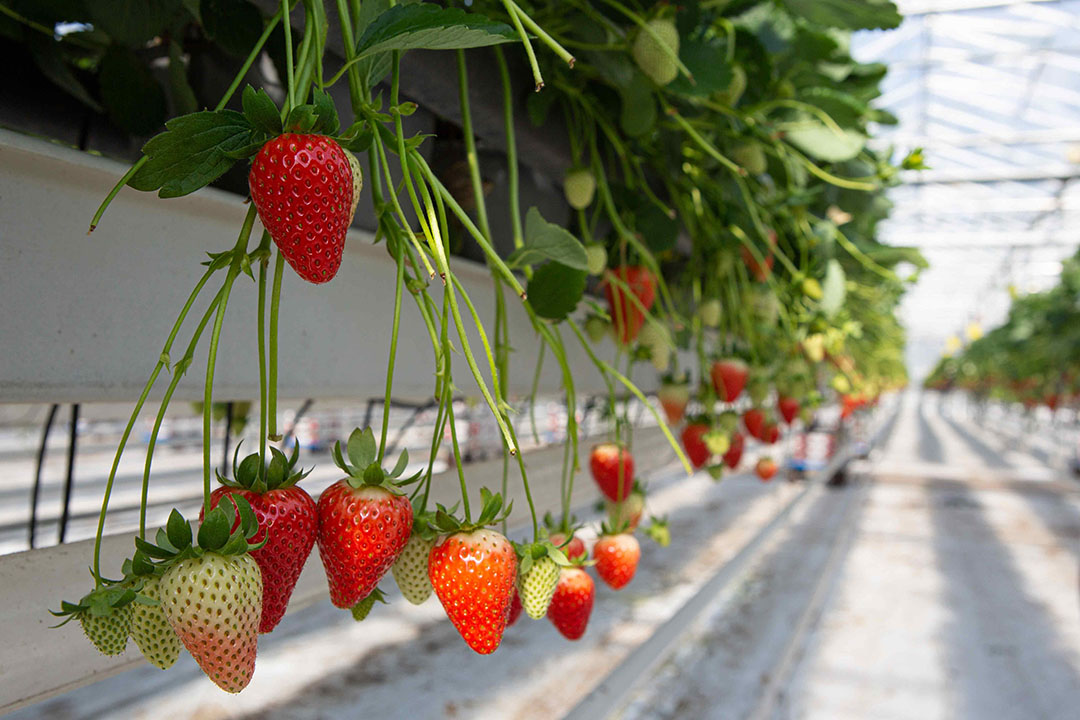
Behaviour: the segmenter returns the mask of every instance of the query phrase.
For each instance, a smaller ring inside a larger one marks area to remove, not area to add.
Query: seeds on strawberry
[[[595,446],[592,450],[590,456],[590,468],[592,475],[600,490],[608,499],[616,501],[628,496],[633,485],[634,463],[633,458],[629,450],[614,443],[605,443]]]
[[[432,590],[431,582],[428,576],[428,561],[431,550],[435,543],[435,538],[427,539],[415,532],[410,537],[403,550],[394,564],[392,570],[395,581],[403,595],[410,603],[417,605],[422,604],[430,597]]]
[[[101,653],[112,656],[122,654],[125,650],[131,629],[132,617],[132,609],[130,604],[113,610],[106,615],[96,615],[87,610],[78,613],[77,617],[86,636]]]
[[[637,540],[632,535],[625,533],[614,535],[605,535],[598,540],[594,547],[594,558],[596,562],[596,569],[601,578],[611,587],[617,590],[627,585],[634,576],[640,556],[640,546]]]
[[[533,562],[529,570],[520,576],[518,586],[519,592],[525,612],[533,619],[540,619],[544,617],[559,579],[559,566],[550,556],[545,556]]]
[[[170,625],[162,605],[147,605],[140,603],[132,603],[131,635],[145,658],[152,664],[161,669],[167,669],[173,665],[179,657],[182,645],[179,638]],[[146,579],[140,591],[142,595],[160,602],[160,587],[158,578],[151,577]]]
[[[513,591],[512,599],[507,622],[507,627],[514,625],[521,616],[523,610],[523,606],[516,586]]]
[[[643,28],[638,32],[631,49],[634,60],[645,74],[659,85],[666,85],[676,78],[679,70],[674,58],[679,55],[679,34],[674,22],[668,19],[656,18],[647,22],[648,31]]]
[[[594,604],[595,594],[595,586],[592,579],[585,570],[580,567],[561,568],[557,586],[547,613],[548,618],[560,633],[569,640],[576,640],[583,636]]]

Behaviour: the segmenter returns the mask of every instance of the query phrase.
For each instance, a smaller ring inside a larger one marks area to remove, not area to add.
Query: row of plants
[[[823,402],[842,397],[846,415],[905,382],[903,332],[892,313],[910,279],[896,274],[897,265],[925,266],[917,251],[878,244],[875,230],[891,208],[884,194],[902,167],[919,167],[917,152],[899,161],[866,145],[874,126],[896,120],[871,106],[886,68],[852,60],[848,48],[851,30],[895,27],[901,19],[890,2],[791,0],[669,3],[481,1],[465,9],[425,2],[288,0],[268,18],[247,2],[148,2],[148,6],[211,37],[242,33],[252,41],[235,79],[216,107],[171,118],[109,194],[90,223],[92,231],[124,185],[170,198],[195,192],[236,166],[246,170],[251,201],[233,246],[210,254],[192,292],[182,304],[120,442],[105,490],[92,563],[94,588],[78,602],[64,602],[58,614],[78,620],[93,643],[106,654],[123,653],[130,636],[152,663],[166,669],[185,647],[212,680],[231,693],[244,689],[254,670],[258,634],[275,628],[315,544],[326,571],[331,601],[361,621],[385,595],[378,587],[390,572],[405,599],[418,604],[434,593],[470,648],[491,654],[520,605],[531,618],[547,617],[570,640],[583,635],[596,596],[588,566],[615,590],[631,582],[640,555],[639,528],[664,546],[671,532],[662,518],[640,523],[647,501],[633,471],[633,429],[623,396],[645,401],[687,473],[702,467],[718,480],[739,465],[749,436],[766,448]],[[290,275],[314,284],[351,282],[343,248],[359,202],[370,203],[396,278],[381,424],[355,430],[333,453],[345,477],[314,499],[302,489],[298,455],[278,448],[278,344],[300,341],[277,321]],[[197,525],[174,511],[165,527],[148,534],[145,504],[157,435],[175,390],[205,340],[203,505]],[[250,369],[259,386],[260,447],[228,468],[211,467],[210,445],[217,350],[233,292],[256,292],[256,322],[231,324],[257,341]],[[468,183],[451,189],[420,152],[429,136],[405,134],[402,120],[418,108],[403,98],[402,53],[438,49],[455,65]],[[558,364],[567,412],[559,507],[536,507],[517,442],[530,420],[513,413],[507,380],[512,365],[539,376],[543,362]],[[387,457],[387,436],[401,313],[417,312],[430,343],[436,422],[424,468],[405,478],[409,456]],[[479,396],[498,424],[505,448],[501,487],[470,499],[463,463],[455,463],[461,501],[449,508],[430,501],[434,459],[445,441],[459,458],[454,399]],[[134,552],[113,579],[102,573],[100,549],[113,481],[132,428],[152,391],[165,388],[149,440],[143,475],[143,509]],[[574,165],[561,180],[573,220],[565,227],[522,205],[515,129],[523,95],[530,122],[563,128]],[[573,511],[581,435],[571,347],[580,347],[604,380],[611,435],[590,450],[590,472],[608,504],[597,542],[586,549]],[[503,113],[509,206],[489,209],[478,159],[471,97],[495,96]],[[479,248],[492,278],[495,317],[483,318],[456,273],[464,240]],[[93,61],[95,41],[109,45],[99,58],[104,92],[108,56],[123,34],[96,26],[55,39],[60,53]],[[281,99],[242,80],[279,32]],[[509,482],[520,482],[528,510],[528,537],[507,539]],[[177,35],[157,32],[137,47],[168,45],[170,75],[183,73]],[[510,217],[513,252],[500,254],[490,228],[495,211]],[[498,86],[470,88],[468,65],[483,60],[498,69]],[[532,364],[512,352],[523,332],[535,334],[541,349]],[[343,123],[327,88],[348,85],[351,121]],[[331,26],[340,36],[345,56],[335,63],[326,50]],[[505,57],[524,52],[529,76],[516,77]],[[776,462],[763,454],[754,469],[764,481],[776,474]],[[244,6],[225,27],[208,10]],[[508,306],[518,302],[530,324],[511,327]],[[132,11],[128,23],[161,20]],[[657,407],[643,391],[659,384]],[[29,17],[8,11],[32,33]]]
[[[1064,261],[1059,283],[1047,291],[1020,295],[1014,292],[1009,312],[1004,323],[972,341],[958,352],[942,357],[923,383],[927,388],[938,390],[961,389],[977,399],[1023,404],[1028,410],[1042,405],[1053,411],[1059,407],[1075,406],[1080,399],[1080,366],[1076,360],[1080,351],[1080,253]]]

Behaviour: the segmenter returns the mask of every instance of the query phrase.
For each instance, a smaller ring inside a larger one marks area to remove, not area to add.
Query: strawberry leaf
[[[581,242],[563,227],[545,220],[536,207],[531,207],[527,213],[525,227],[525,243],[523,247],[513,252],[505,261],[512,269],[549,260],[577,270],[588,270],[587,252]]]
[[[361,431],[358,427],[350,435],[347,445],[347,452],[352,465],[358,468],[366,468],[376,460],[377,447],[373,432],[369,427]]]
[[[482,15],[453,8],[444,8],[432,3],[419,3],[410,5],[397,5],[378,16],[366,29],[358,41],[356,56],[360,58],[384,51],[418,49],[460,49],[487,46],[516,41],[520,38],[509,25],[489,19]]]
[[[232,521],[220,505],[206,514],[203,522],[198,531],[198,541],[199,547],[205,550],[219,550],[226,544],[229,538]]]
[[[404,471],[408,464],[409,458],[407,449],[404,449],[398,459],[396,464],[390,473],[390,477],[395,478],[399,477]]]
[[[150,159],[131,179],[128,184],[137,190],[146,191],[158,190],[161,198],[178,197],[192,193],[224,174],[236,162],[226,154],[250,143],[252,126],[242,114],[229,110],[216,111],[204,111],[174,118],[166,123],[166,131],[154,137],[143,146],[143,153]]]
[[[571,268],[556,262],[549,262],[536,270],[527,287],[528,301],[539,317],[551,320],[561,320],[574,310],[584,294],[588,271]]]
[[[290,132],[305,133],[312,131],[318,121],[314,105],[300,105],[293,108],[290,112],[285,122],[285,129]]]
[[[256,91],[252,86],[248,85],[243,92],[242,99],[244,114],[245,118],[257,129],[271,136],[279,134],[283,131],[280,113],[273,101],[263,89]]]
[[[340,122],[332,97],[316,87],[313,91],[313,102],[317,120],[312,132],[328,135],[336,134],[340,128]]]
[[[192,533],[190,525],[176,509],[173,508],[167,521],[166,530],[169,541],[174,548],[181,549],[190,545],[192,541]]]

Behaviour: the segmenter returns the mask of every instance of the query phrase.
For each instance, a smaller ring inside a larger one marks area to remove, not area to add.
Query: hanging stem
[[[270,251],[269,247],[270,241],[269,233],[264,231],[261,243],[258,250],[259,262],[257,324],[260,392],[259,398],[260,418],[259,450],[260,458],[260,468],[265,466],[265,442],[267,434],[267,373],[265,320],[266,310],[267,273]]]
[[[394,239],[395,247],[394,251],[396,266],[395,293],[390,347],[385,386],[382,423],[378,456],[379,463],[383,460],[385,449],[391,403],[391,397],[399,331],[401,304],[404,281],[404,245],[400,238]]]
[[[281,436],[277,433],[277,401],[278,379],[278,334],[279,312],[282,279],[284,272],[285,260],[283,254],[278,250],[271,294],[271,301],[269,335],[269,369],[268,406],[268,439],[274,442],[281,440]]]

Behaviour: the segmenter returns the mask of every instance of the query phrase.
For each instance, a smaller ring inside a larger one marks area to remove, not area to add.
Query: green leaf
[[[228,52],[237,56],[246,56],[254,46],[263,31],[263,20],[261,12],[247,0],[200,0],[200,15],[203,28],[207,35]]]
[[[190,525],[176,509],[173,509],[168,517],[166,528],[167,537],[172,546],[178,550],[182,549],[190,545],[192,540],[192,534]]]
[[[396,478],[402,474],[407,466],[409,461],[409,457],[407,449],[403,449],[393,469],[390,474],[391,477]]]
[[[160,548],[140,538],[136,537],[135,544],[138,552],[142,552],[151,557],[159,559],[167,559],[172,557],[174,553],[171,550]]]
[[[307,133],[314,128],[318,120],[314,106],[309,104],[295,106],[290,112],[285,122],[285,129],[289,132]]]
[[[226,544],[231,533],[232,519],[220,505],[206,514],[198,532],[198,546],[207,550],[219,550]]]
[[[140,46],[161,33],[181,8],[181,0],[84,0],[84,4],[89,14],[95,28],[105,31],[116,42],[132,47]]]
[[[577,270],[587,270],[587,254],[584,247],[578,239],[561,226],[546,221],[536,207],[531,207],[527,213],[525,227],[525,245],[507,257],[507,264],[513,268],[536,264],[549,260]]]
[[[267,470],[266,479],[266,484],[267,488],[272,489],[279,487],[286,478],[287,474],[287,460],[282,452],[278,451],[273,454]]]
[[[155,132],[165,121],[167,115],[165,94],[145,64],[137,58],[132,51],[114,44],[105,54],[100,65],[100,89],[102,99],[111,120],[122,129],[135,135],[144,136]]]
[[[279,110],[264,89],[256,90],[248,84],[243,91],[242,100],[244,116],[255,128],[269,135],[276,135],[281,133],[283,128]]]
[[[838,260],[831,259],[826,266],[826,272],[823,284],[823,296],[819,306],[829,316],[834,315],[843,304],[845,296],[845,274]]]
[[[167,131],[154,137],[143,147],[143,151],[150,159],[128,183],[137,190],[149,191],[160,188],[159,195],[164,198],[184,196],[214,181],[236,162],[225,154],[248,144],[252,128],[243,115],[232,110],[214,111],[204,111],[174,118],[166,123]]]
[[[801,90],[798,94],[798,99],[821,109],[834,121],[842,127],[856,129],[860,127],[862,121],[870,112],[868,105],[850,94],[826,87],[814,87]]]
[[[680,224],[677,219],[673,219],[657,206],[646,200],[636,213],[636,228],[642,236],[650,250],[657,253],[672,249],[676,246]]]
[[[366,468],[374,462],[377,454],[377,444],[371,428],[366,428],[362,431],[358,428],[351,433],[347,443],[347,453],[353,466],[357,468]]]
[[[679,57],[693,75],[694,83],[681,74],[665,88],[670,91],[692,96],[707,96],[727,88],[732,78],[732,67],[726,60],[726,42],[700,37],[684,41],[680,44]]]
[[[169,44],[169,85],[172,97],[174,114],[188,114],[196,111],[199,106],[193,90],[188,80],[186,67],[182,58],[182,48],[177,40],[172,40]]]
[[[561,320],[574,310],[584,294],[588,271],[575,269],[557,262],[549,262],[536,270],[527,287],[528,301],[534,310],[540,317],[552,320]]]
[[[839,133],[815,119],[805,119],[784,124],[784,138],[793,145],[810,156],[819,160],[829,162],[842,162],[856,157],[866,144],[866,136],[861,133],[850,130],[845,130]]]
[[[367,27],[357,44],[357,57],[364,57],[379,52],[396,50],[425,49],[431,50],[472,48],[518,41],[519,37],[510,26],[475,13],[470,13],[454,8],[445,8],[429,3],[421,3],[413,5],[398,5],[381,14]]]
[[[313,103],[318,119],[313,129],[315,133],[327,135],[334,135],[340,130],[340,123],[334,102],[330,96],[316,87],[313,92]]]
[[[853,30],[866,29],[890,29],[898,27],[902,20],[896,6],[887,0],[782,0],[783,5],[794,15],[799,16],[819,25]]]
[[[656,102],[652,86],[642,73],[635,72],[632,80],[627,86],[620,88],[621,103],[620,124],[623,131],[631,137],[639,137],[650,131],[656,123],[657,115]],[[544,95],[544,93],[535,93],[530,95],[530,99]]]

